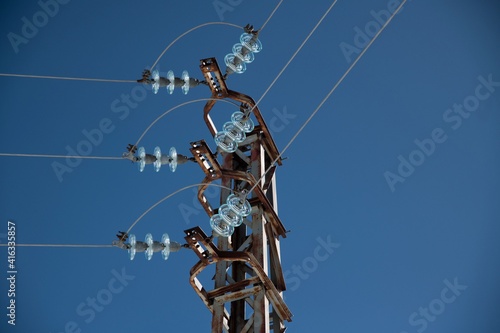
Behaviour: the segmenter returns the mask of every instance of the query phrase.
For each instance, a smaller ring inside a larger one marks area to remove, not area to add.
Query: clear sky
[[[277,171],[279,215],[290,233],[282,242],[282,261],[289,287],[284,296],[294,316],[289,332],[413,332],[495,333],[500,330],[499,296],[500,170],[500,9],[497,1],[446,1],[414,0],[407,3],[285,153],[286,161]],[[142,331],[209,332],[211,314],[188,284],[189,270],[198,260],[188,249],[174,254],[165,263],[158,254],[148,263],[141,253],[131,262],[125,252],[115,248],[16,248],[16,326],[8,325],[7,250],[0,247],[0,332],[123,332]],[[201,23],[217,21],[261,27],[278,2],[232,1],[73,1],[48,2],[4,0],[0,6],[0,73],[135,80],[178,35]],[[200,182],[205,176],[196,164],[181,165],[174,174],[165,168],[156,174],[150,165],[142,174],[127,160],[75,160],[0,156],[0,242],[6,243],[7,221],[15,221],[18,243],[110,244],[118,230],[126,230],[141,214],[160,199],[182,187]],[[185,96],[178,89],[170,96],[164,88],[156,95],[135,83],[90,82],[1,77],[0,122],[1,153],[59,154],[88,149],[91,156],[120,156],[128,143],[133,143],[156,117],[180,103],[210,96],[208,88],[200,85]],[[387,17],[397,0],[340,0],[259,105],[281,150],[346,70]],[[244,74],[230,76],[228,87],[259,99],[332,2],[285,0],[261,33],[263,48]],[[211,25],[195,31],[179,40],[159,61],[159,69],[180,75],[184,69],[200,80],[199,59],[215,56],[221,65],[242,31],[226,25]],[[146,215],[132,231],[140,240],[150,231],[157,240],[165,232],[181,243],[185,229],[198,225],[210,232],[208,217],[194,202],[194,191],[189,189],[167,200]],[[204,139],[216,149],[202,118],[203,101],[174,110],[155,125],[141,142],[149,153],[158,144],[165,152],[174,145],[181,154],[189,155],[189,142]],[[225,103],[218,107],[216,121],[219,128],[235,109]],[[203,280],[211,288],[209,274]]]

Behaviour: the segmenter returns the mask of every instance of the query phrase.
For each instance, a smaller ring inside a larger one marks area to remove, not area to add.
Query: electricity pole
[[[226,332],[230,333],[251,332],[285,332],[284,321],[291,321],[292,314],[283,300],[282,294],[286,287],[281,265],[280,248],[280,237],[286,238],[286,231],[277,213],[275,165],[271,167],[274,160],[281,166],[279,152],[259,109],[252,98],[241,93],[229,90],[215,58],[209,58],[200,60],[200,68],[212,93],[211,100],[207,102],[204,108],[204,120],[213,137],[218,133],[210,114],[218,101],[224,99],[230,99],[241,104],[241,111],[250,110],[256,120],[256,125],[238,145],[236,151],[230,153],[219,150],[223,161],[221,166],[214,154],[203,140],[192,142],[190,151],[205,174],[202,184],[198,189],[198,199],[210,218],[219,213],[219,208],[213,208],[224,204],[231,193],[243,193],[251,207],[251,213],[243,219],[243,223],[235,228],[230,237],[223,237],[219,235],[207,236],[199,226],[185,230],[187,244],[199,258],[198,263],[193,266],[190,272],[190,283],[198,295],[212,313],[212,333]],[[221,192],[220,203],[212,205],[203,193],[212,182],[219,180],[223,188]],[[216,267],[214,276],[215,284],[213,288],[206,288],[197,277],[212,263]]]

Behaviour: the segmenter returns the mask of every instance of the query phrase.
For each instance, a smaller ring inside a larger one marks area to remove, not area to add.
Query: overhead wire
[[[22,157],[45,158],[72,158],[76,159],[80,158],[85,159],[110,160],[123,160],[122,156],[118,157],[110,156],[92,156],[68,155],[46,154],[39,154],[17,153],[0,153],[0,156],[15,157]],[[220,100],[214,98],[201,98],[182,103],[166,111],[156,118],[146,129],[141,135],[134,146],[137,146],[151,128],[162,118],[168,114],[176,109],[186,105],[198,102],[204,101],[215,100]],[[221,100],[220,101],[234,105],[239,106],[238,104],[232,101],[225,100]]]
[[[231,190],[231,188],[222,185],[216,184],[212,184],[196,183],[181,188],[169,194],[161,199],[151,206],[137,218],[127,230],[126,233],[128,234],[142,218],[148,214],[152,210],[164,201],[181,192],[194,187],[203,185],[217,187],[224,189]],[[110,248],[115,246],[108,244],[65,244],[22,244],[16,243],[14,247],[61,247],[84,248]],[[0,243],[0,247],[7,247],[9,246],[8,242],[7,244]]]
[[[335,0],[320,19],[312,30],[280,72],[276,77],[256,104],[255,107],[261,101],[293,60],[298,53],[309,39],[336,3],[338,1]],[[161,203],[176,194],[192,187],[203,185],[201,184],[196,184],[192,185],[189,185],[178,190],[164,197],[150,207],[137,219],[132,224],[127,231],[128,234],[132,229],[144,216]],[[158,58],[153,65],[152,68],[156,65],[166,51],[178,40],[185,35],[194,30],[214,22],[210,22],[195,27],[187,31],[178,37],[170,44],[166,48]],[[191,101],[189,102],[183,103],[167,111],[152,122],[137,141],[140,142],[149,129],[162,117],[178,107],[195,102]],[[262,30],[269,21],[283,1],[281,0],[260,29]],[[209,184],[212,186],[217,186],[222,188],[231,189],[217,184]]]
[[[205,26],[212,25],[226,25],[234,27],[241,29],[244,29],[241,26],[231,23],[219,21],[215,22],[209,22],[203,23],[192,28],[188,30],[180,35],[169,44],[158,57],[151,67],[152,71],[156,66],[160,60],[169,48],[173,46],[178,40],[191,32]]]
[[[21,244],[17,243],[16,242],[15,247],[61,247],[82,248],[108,248],[113,247],[113,245],[107,244]],[[7,244],[0,243],[1,248],[2,247],[11,247]]]
[[[171,112],[180,107],[190,104],[198,102],[205,101],[215,100],[224,102],[238,106],[240,106],[238,104],[232,101],[225,100],[214,98],[201,98],[182,103],[166,111],[157,117],[146,129],[141,135],[137,141],[135,145],[137,147],[140,142],[149,130],[162,118]]]
[[[56,76],[36,75],[22,74],[0,73],[0,76],[9,77],[35,78],[38,79],[48,79],[65,80],[84,81],[105,82],[128,83],[137,83],[137,81],[135,80],[124,80],[110,79],[90,78],[72,77]]]
[[[95,156],[65,155],[43,154],[38,154],[16,153],[0,153],[0,156],[21,157],[47,158],[70,158],[79,159],[77,158],[86,159],[111,160],[120,160],[124,158],[122,157],[104,156]]]
[[[284,0],[280,0],[279,2],[268,17],[259,30],[260,33],[265,27],[270,20],[281,5],[283,1]]]
[[[294,60],[296,56],[314,33],[318,27],[331,10],[334,7],[338,0],[334,0],[333,2],[310,32],[285,65],[277,75],[255,104],[251,111],[256,108],[263,99],[274,85],[293,60]]]
[[[54,76],[20,74],[0,73],[0,76],[9,77],[20,77],[27,78],[48,79],[71,80],[84,81],[107,82],[111,82],[134,83],[138,81],[134,80],[123,80],[107,79],[85,78]],[[79,156],[40,154],[26,154],[0,153],[0,156],[31,157],[54,158],[77,158],[109,160],[122,159],[122,157]],[[136,224],[148,213],[157,206],[174,195],[192,187],[204,185],[218,187],[230,190],[232,189],[218,184],[193,184],[184,187],[164,197],[150,207],[134,221],[127,231],[128,234]],[[242,29],[243,27],[227,22],[207,22],[192,28],[180,35],[167,46],[159,56],[151,67],[153,69],[169,48],[173,46],[179,39],[195,30],[208,25],[227,25]],[[35,247],[73,247],[88,248],[95,247],[114,247],[111,245],[95,245],[73,244],[16,244],[16,246]],[[212,100],[212,98],[204,98],[182,103],[166,111],[154,120],[142,134],[137,141],[136,147],[145,135],[157,121],[172,111],[182,106],[192,103],[203,101]],[[284,0],[280,0],[269,16],[259,30],[262,31],[280,6]],[[223,100],[222,101],[235,104],[235,102]],[[0,244],[0,246],[6,246],[6,244]]]
[[[288,66],[305,44],[330,11],[333,7],[336,4],[337,0],[335,0],[318,22],[310,33],[292,56],[285,66],[278,75],[268,88],[264,94],[259,101],[263,99],[264,97],[280,76]],[[231,190],[231,188],[224,186],[216,184],[193,184],[182,188],[166,196],[154,204],[147,210],[135,221],[132,224],[127,231],[128,234],[134,226],[148,213],[157,206],[174,195],[180,192],[193,187],[203,185],[216,186],[224,189]],[[274,13],[279,7],[283,1],[280,1],[263,26],[268,23],[268,22]],[[158,120],[170,111],[170,110],[156,119],[147,129],[145,132],[147,132],[154,124]],[[177,107],[187,104],[183,103]],[[259,103],[257,101],[256,105]]]
[[[284,148],[278,156],[277,156],[264,173],[255,184],[249,191],[248,193],[251,193],[253,189],[257,186],[271,169],[278,160],[286,151],[295,140],[302,131],[309,123],[328,99],[337,88],[341,84],[345,78],[356,65],[370,47],[382,32],[384,30],[405,4],[408,0],[403,0],[399,6],[391,15],[388,20],[384,23],[380,29],[356,58],[324,98],[299,129]]]
[[[219,187],[223,189],[231,190],[231,188],[217,184],[193,184],[182,188],[164,197],[154,204],[149,208],[135,221],[132,224],[127,231],[128,234],[132,229],[144,216],[161,203],[176,194],[185,190],[196,186],[205,185]],[[173,108],[168,110],[155,119],[148,127],[143,133],[138,140],[135,146],[137,146],[144,136],[155,123],[170,112],[174,110],[179,107],[192,103],[202,101],[211,100],[215,100],[212,98],[204,98],[182,103]],[[180,38],[194,30],[206,25],[211,24],[222,24],[226,22],[210,22],[195,27],[187,31],[174,40],[171,44],[168,45],[165,49],[160,55],[151,68],[153,69],[166,51]],[[279,2],[259,30],[262,31],[263,29],[283,2],[283,0],[280,0]],[[216,99],[218,100],[234,104],[233,102],[224,100]],[[233,24],[228,24],[241,28],[241,27]]]
[[[128,228],[126,233],[128,234],[139,221],[152,210],[160,204],[171,197],[185,190],[198,186],[204,186],[202,185],[217,187],[224,189],[231,190],[231,188],[222,185],[209,183],[211,184],[201,183],[195,183],[197,184],[192,184],[181,188],[169,194],[158,201],[150,207],[134,221],[130,227]]]
[[[202,27],[210,25],[226,25],[234,27],[239,29],[243,29],[243,27],[236,24],[220,21],[216,21],[218,22],[207,22],[196,26],[188,30],[182,34],[180,35],[169,44],[162,52],[155,61],[151,67],[152,71],[156,66],[160,60],[169,48],[173,46],[179,39],[192,32]],[[276,7],[273,10],[269,16],[259,30],[260,31],[262,31],[277,10],[280,6],[283,1],[284,0],[280,0]]]
[[[126,83],[137,83],[137,80],[131,80],[109,79],[93,78],[71,77],[60,76],[38,75],[24,74],[4,73],[0,73],[0,76],[7,77],[17,77],[26,78],[45,79],[65,80],[82,81],[105,82]],[[226,25],[231,26],[242,29],[242,27],[235,24],[230,23],[226,22],[207,22],[190,29],[179,36],[166,47],[157,59],[153,65],[151,69],[153,69],[161,58],[169,48],[175,44],[179,39],[191,32],[202,27],[209,25]]]
[[[0,76],[7,77],[33,78],[38,79],[70,80],[77,81],[107,82],[122,83],[137,83],[137,80],[108,79],[96,78],[69,77],[63,76],[35,75],[27,74],[5,73],[0,73]],[[215,22],[206,22],[196,26],[188,30],[180,35],[169,44],[161,53],[155,61],[151,67],[151,70],[154,69],[160,60],[166,52],[171,47],[180,39],[186,35],[196,30],[205,26],[212,25],[225,25],[233,27],[240,29],[243,29],[243,27],[236,24],[220,21]],[[260,29],[261,32],[280,6],[283,0],[280,1],[271,13],[264,23]]]
[[[367,51],[373,43],[405,4],[408,0],[404,0],[384,24],[368,44],[357,57],[316,108],[295,134],[282,151],[270,165],[270,166],[256,183],[249,191],[249,194],[256,187],[271,169],[272,167],[291,145],[302,131],[309,123],[328,99]],[[317,28],[339,0],[335,0],[320,19],[312,30],[275,78],[255,105],[254,108],[259,104],[282,74],[307,42]],[[230,190],[232,189],[218,184],[192,184],[179,189],[162,198],[150,207],[134,221],[127,231],[128,234],[140,220],[152,210],[160,204],[174,195],[192,187],[204,185],[214,186]],[[89,245],[67,244],[16,244],[16,246],[35,246],[58,247],[112,247],[112,245]],[[157,121],[170,112],[177,108],[187,104],[196,102],[208,99],[199,99],[181,104],[167,111],[154,120],[141,136],[138,141],[139,142],[147,132]],[[210,24],[209,22],[191,29],[174,40],[162,53],[152,67],[156,66],[158,61],[173,43],[186,34],[202,26]],[[262,30],[279,7],[283,0],[281,0],[263,25],[261,29]],[[41,155],[37,156],[28,154],[16,154],[19,155],[29,155],[32,157],[39,157],[60,156],[62,155]],[[13,154],[8,154],[0,153],[0,156],[16,156]],[[100,158],[102,157],[79,156],[83,158]],[[108,159],[121,159],[121,157],[113,157]],[[218,22],[210,22],[214,25]],[[7,246],[1,243],[0,246]],[[106,157],[101,158],[106,159]]]

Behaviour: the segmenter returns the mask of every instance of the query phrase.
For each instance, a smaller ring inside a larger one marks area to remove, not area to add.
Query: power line
[[[82,156],[78,155],[76,156],[66,155],[44,154],[36,154],[14,153],[0,153],[0,156],[15,157],[22,157],[45,158],[72,158],[76,159],[79,158],[86,159],[109,160],[122,160],[124,157],[90,156]],[[214,98],[201,98],[182,103],[168,110],[156,118],[146,129],[141,135],[134,146],[137,146],[151,128],[162,118],[168,114],[176,109],[186,105],[198,102],[204,101],[215,100],[219,100]],[[233,105],[238,106],[234,101],[220,100]]]
[[[289,60],[281,70],[262,95],[256,103],[252,110],[258,105],[267,94],[274,85],[277,80],[279,79],[282,74],[300,51],[324,19],[331,10],[334,7],[338,0],[335,0],[330,6],[314,27],[307,36],[299,47],[294,53]]]
[[[113,245],[109,245],[105,244],[102,245],[98,244],[20,244],[16,243],[14,247],[62,247],[83,248],[106,248],[113,247]],[[6,247],[9,245],[7,244],[0,244],[0,246]]]
[[[48,79],[65,80],[84,81],[105,82],[128,83],[137,83],[137,81],[135,80],[120,80],[110,79],[88,78],[71,77],[55,76],[34,75],[24,74],[16,74],[4,73],[0,73],[0,76],[9,77],[35,78],[40,79]]]
[[[225,100],[221,100],[216,98],[201,98],[182,103],[166,111],[155,119],[146,129],[141,135],[137,141],[135,145],[137,147],[140,142],[146,134],[154,125],[157,122],[162,118],[168,114],[176,109],[189,104],[198,102],[202,101],[206,101],[215,100],[224,102],[235,105],[238,107],[240,106],[234,102]]]
[[[336,83],[316,108],[291,139],[279,155],[275,159],[254,186],[250,189],[248,193],[250,193],[262,180],[271,169],[277,161],[285,152],[290,146],[302,131],[309,123],[323,105],[342,82],[373,43],[405,4],[408,0],[403,0],[399,7],[394,12],[375,35],[372,39],[368,44],[356,58],[346,71]]]
[[[38,79],[70,80],[75,81],[82,81],[103,82],[126,83],[137,83],[137,80],[104,79],[96,78],[67,77],[61,76],[35,75],[26,74],[0,73],[0,76],[7,77],[33,78]],[[212,25],[226,25],[242,29],[243,27],[232,23],[224,22],[207,22],[192,28],[180,35],[169,44],[163,51],[156,60],[150,69],[153,69],[169,48],[175,44],[179,39],[193,31],[205,26]],[[280,6],[283,0],[281,0],[273,10],[270,15],[264,23],[260,30],[263,30],[266,25]]]
[[[192,184],[179,189],[169,194],[161,199],[150,207],[142,214],[136,219],[128,229],[126,233],[128,234],[139,221],[152,210],[160,204],[171,197],[183,191],[193,187],[205,185],[210,186],[218,187],[224,189],[231,190],[230,188],[222,185],[216,184],[211,184],[195,183],[197,184]],[[59,247],[82,248],[110,248],[114,245],[102,244],[22,244],[16,243],[15,246],[18,247]],[[0,243],[0,247],[5,247],[10,246],[7,244]]]
[[[47,158],[72,158],[76,159],[80,158],[85,159],[111,160],[119,160],[123,159],[122,157],[118,157],[98,156],[82,156],[78,155],[74,156],[70,155],[60,155],[44,154],[40,154],[8,153],[0,153],[0,156],[21,157]]]
[[[308,124],[331,95],[355,66],[362,57],[408,0],[404,0],[398,8],[385,23],[346,71],[312,113],[274,161],[270,165],[263,175],[249,191],[250,194],[255,187],[265,176],[276,162],[284,153]],[[262,100],[305,44],[325,18],[337,2],[337,0],[335,0],[330,6],[312,30],[282,69],[255,105],[256,106]],[[216,184],[192,184],[179,189],[164,197],[150,207],[134,221],[127,231],[128,234],[134,226],[147,214],[153,209],[164,201],[178,193],[190,188],[203,185],[214,186],[230,190],[230,188]],[[73,156],[55,155],[27,154],[14,154],[0,153],[0,156],[14,156],[37,157],[72,158],[103,159],[122,159],[122,157]],[[112,247],[112,245],[55,244],[16,244],[16,246],[49,247],[85,247],[89,248],[106,247]],[[167,111],[154,120],[141,136],[138,141],[139,142],[154,124],[165,115],[177,108],[192,103],[211,99],[199,99],[183,103]],[[190,32],[205,25],[214,24],[224,24],[233,25],[225,22],[210,22],[198,26],[189,30],[174,40],[162,53],[153,66],[154,67],[161,57],[171,45],[180,38]],[[268,18],[263,26],[264,27],[277,9],[282,4],[282,0]],[[8,246],[5,244],[0,244],[0,246]],[[0,76],[9,76],[0,74]]]
[[[240,29],[244,28],[238,25],[226,22],[207,22],[202,24],[201,24],[190,29],[180,35],[169,44],[163,51],[156,60],[151,67],[152,71],[156,65],[163,56],[167,50],[181,38],[186,35],[193,31],[205,26],[212,25],[226,25],[238,28],[239,29]]]
[[[170,47],[174,44],[181,38],[193,31],[205,26],[212,25],[226,25],[234,27],[239,29],[243,29],[244,28],[238,25],[226,22],[219,21],[217,22],[207,22],[194,27],[188,30],[182,34],[180,35],[169,44],[163,51],[156,60],[151,67],[151,70],[154,69],[159,61]],[[266,25],[280,6],[283,1],[284,0],[280,0],[280,1],[277,5],[273,10],[262,26],[259,31],[262,31]]]
[[[192,184],[179,189],[171,193],[164,197],[154,204],[149,208],[138,218],[137,218],[127,230],[128,234],[136,224],[147,214],[157,206],[166,200],[175,195],[183,191],[193,187],[206,185],[207,186],[211,186],[218,187],[224,189],[231,190],[231,188],[222,185],[209,183],[211,184],[200,183],[196,183],[198,184]]]
[[[282,3],[283,1],[284,0],[280,0],[280,1],[271,13],[267,19],[264,23],[259,30],[259,32],[261,32],[270,20],[274,14],[278,9]]]

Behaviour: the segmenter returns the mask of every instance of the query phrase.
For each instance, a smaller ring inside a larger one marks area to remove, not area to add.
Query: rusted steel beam
[[[197,226],[190,229],[185,230],[186,235],[184,238],[191,249],[193,249],[202,262],[207,265],[211,263],[213,259],[212,258],[217,255],[218,250],[211,240],[203,231],[200,227]]]
[[[277,234],[286,239],[286,230],[283,224],[265,194],[259,186],[254,188],[257,197],[249,199],[250,204],[253,205],[260,203],[264,205],[264,214],[266,215],[266,219],[272,224],[273,228]],[[206,178],[202,182],[203,185],[200,185],[198,193],[198,199],[200,203],[209,216],[210,217],[216,213],[209,201],[204,194],[210,183],[218,178]],[[248,182],[250,186],[255,185],[256,181],[254,177],[246,172],[227,170],[221,170],[222,176],[240,180]]]
[[[234,232],[231,236],[232,250],[235,251],[242,246],[245,242],[247,238],[246,224],[242,224],[239,228],[235,228]],[[238,283],[245,280],[246,276],[245,269],[246,263],[242,262],[233,262],[232,265],[231,275],[230,276],[234,282],[233,284]],[[244,299],[233,300],[235,301],[231,301],[230,310],[231,308],[231,316],[234,318],[245,318],[246,314],[246,308]],[[230,328],[232,332],[240,332],[243,328],[245,323],[240,320],[234,320],[230,322]],[[226,163],[223,167],[227,167]],[[237,186],[236,182],[233,186]]]
[[[285,238],[286,238],[286,231],[280,219],[265,194],[259,186],[255,186],[254,191],[256,197],[249,200],[250,204],[255,203],[255,199],[258,199],[258,202],[262,204],[264,208],[264,213],[268,221],[271,222],[276,233]],[[222,170],[223,176],[227,176],[231,178],[246,181],[252,187],[258,182],[251,174],[244,172],[240,171],[226,170]]]
[[[212,329],[212,333],[221,333],[223,332],[224,324],[224,320],[220,320],[220,318],[224,318],[225,312],[224,303],[222,302],[215,302],[213,305]]]
[[[262,187],[262,188],[264,192],[268,190],[270,185],[271,185],[272,181],[273,178],[275,173],[276,167],[274,164],[269,170],[265,177],[265,181]]]
[[[249,264],[258,278],[265,288],[267,297],[282,320],[291,321],[292,314],[286,305],[278,290],[274,285],[258,261],[252,253],[246,252],[220,251],[199,227],[196,227],[191,229],[185,230],[186,236],[185,238],[191,248],[197,253],[199,253],[195,243],[202,243],[210,255],[205,257],[191,269],[190,283],[200,297],[204,300],[205,304],[210,304],[211,302],[207,292],[201,292],[195,281],[196,276],[210,263],[215,263],[220,261],[235,262],[245,262]]]
[[[247,279],[246,279],[226,286],[215,289],[207,293],[207,297],[209,298],[213,298],[218,297],[224,294],[241,290],[250,285],[258,284],[261,280],[257,277],[252,277]]]
[[[228,302],[233,302],[235,301],[244,299],[254,295],[259,292],[263,289],[260,285],[256,285],[255,287],[249,288],[244,289],[230,293],[222,295],[215,297],[214,301],[225,303]]]
[[[217,260],[236,261],[243,261],[248,262],[262,282],[266,291],[267,297],[282,320],[291,321],[292,314],[281,296],[280,293],[269,278],[264,270],[260,265],[257,260],[252,253],[244,252],[237,253],[225,251],[219,251]]]
[[[277,147],[266,123],[261,113],[259,108],[251,97],[245,94],[230,90],[228,90],[228,98],[235,100],[248,105],[252,112],[255,116],[259,125],[254,131],[260,130],[262,132],[262,136],[261,141],[267,152],[272,160],[276,160],[279,165],[282,165],[282,160],[279,151]]]
[[[204,140],[200,140],[198,141],[190,143],[191,147],[190,150],[196,161],[199,165],[205,174],[207,178],[212,179],[219,179],[222,175],[220,165],[215,157]]]
[[[268,239],[269,245],[270,263],[274,276],[276,288],[280,291],[286,290],[286,285],[282,269],[279,251],[277,242],[278,242],[270,224],[266,224],[265,228]]]
[[[216,59],[214,58],[208,58],[200,60],[200,68],[205,78],[205,80],[209,86],[212,92],[213,97],[218,98],[223,98],[227,96],[227,88]]]
[[[192,287],[209,310],[213,313],[213,310],[211,300],[208,296],[206,290],[202,285],[200,281],[198,280],[196,276],[201,273],[201,271],[207,266],[200,261],[191,269],[189,282]]]
[[[253,317],[254,321],[253,328],[253,332],[258,333],[269,333],[269,301],[266,297],[265,289],[261,291],[254,296],[254,310]]]
[[[243,328],[240,333],[248,333],[252,329],[254,321],[253,320],[253,314],[248,320]]]
[[[204,108],[204,119],[207,126],[213,137],[218,132],[216,127],[209,114],[213,108],[217,101],[217,99],[229,98],[246,105],[251,109],[258,123],[253,132],[254,133],[262,132],[262,143],[272,160],[276,160],[279,165],[282,165],[282,160],[276,145],[261,113],[259,108],[251,97],[242,93],[227,89],[225,81],[215,58],[200,59],[200,68],[211,89],[213,99],[208,101]]]
[[[220,178],[225,177],[238,180],[245,181],[252,187],[257,183],[256,179],[250,174],[246,172],[222,169],[212,153],[204,141],[199,141],[195,143],[196,147],[191,148],[194,153],[200,162],[198,162],[202,168],[207,168],[209,176],[206,176],[199,188],[198,195],[198,199],[204,209],[210,217],[216,213],[212,206],[204,194],[205,191],[211,182]],[[274,229],[277,234],[285,238],[286,238],[286,231],[280,219],[260,186],[255,186],[254,191],[259,201],[259,202],[263,204],[266,217],[272,224]],[[249,200],[251,204],[255,204],[255,198]],[[205,162],[210,162],[209,166],[205,166]],[[204,160],[199,156],[204,156]],[[201,153],[196,153],[197,151]]]

